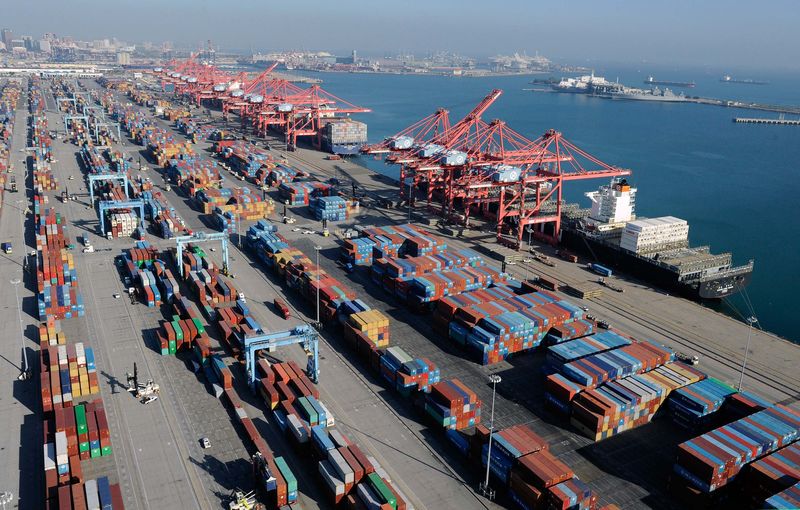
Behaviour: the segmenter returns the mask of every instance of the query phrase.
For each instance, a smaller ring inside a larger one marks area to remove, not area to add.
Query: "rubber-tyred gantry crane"
[[[386,162],[401,164],[401,195],[410,201],[415,198],[414,190],[424,189],[428,206],[447,220],[469,225],[471,215],[477,213],[495,223],[498,242],[519,249],[526,228],[537,237],[556,244],[560,234],[563,182],[567,181],[628,175],[630,171],[606,164],[564,139],[560,132],[550,130],[537,140],[531,140],[513,130],[500,120],[484,121],[481,117],[503,92],[494,90],[459,122],[448,127],[446,110],[440,110],[379,144],[365,147],[362,152],[387,155]],[[406,181],[411,194],[406,193]]]

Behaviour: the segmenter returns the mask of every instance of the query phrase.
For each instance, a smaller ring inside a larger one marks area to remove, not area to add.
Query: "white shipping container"
[[[334,429],[335,430],[328,430],[330,438],[334,444],[337,448],[349,446],[347,442],[343,436],[339,431]]]
[[[299,418],[294,414],[289,414],[287,417],[287,421],[289,425],[289,428],[292,434],[298,442],[302,444],[308,442],[308,433]]]
[[[90,479],[92,480],[88,480],[84,483],[84,487],[86,498],[86,502],[87,510],[101,510],[99,498],[98,491],[97,483],[95,479]]]
[[[331,428],[335,426],[335,420],[333,415],[325,405],[320,401],[318,401],[319,406],[321,407],[325,414],[326,418],[326,426],[327,428]]]
[[[621,237],[620,246],[624,249],[638,253],[647,249],[652,249],[660,246],[679,245],[687,242],[689,226],[686,221],[671,216],[638,220],[626,223]]]
[[[85,350],[82,342],[76,342],[76,355],[78,366],[85,366],[86,364]]]
[[[69,462],[67,447],[67,441],[66,432],[62,431],[55,433],[55,441],[56,463],[59,464],[64,464]]]
[[[347,462],[341,454],[341,453],[336,450],[330,450],[328,453],[328,459],[334,469],[341,479],[342,479],[347,483],[354,483],[354,473]]]
[[[59,345],[58,348],[58,364],[61,365],[68,365],[68,361],[66,345]]]

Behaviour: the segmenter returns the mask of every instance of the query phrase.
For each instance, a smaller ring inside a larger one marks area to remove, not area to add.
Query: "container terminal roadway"
[[[75,155],[75,145],[54,142],[54,175],[80,199],[63,205],[53,199],[58,193],[49,193],[52,205],[68,217],[71,238],[88,231],[95,248],[112,248],[91,254],[75,253],[79,285],[87,306],[86,318],[65,321],[69,341],[83,340],[97,349],[102,395],[108,408],[114,450],[109,467],[89,465],[120,481],[128,508],[166,507],[217,508],[234,487],[247,487],[246,451],[225,410],[188,367],[185,357],[162,357],[150,347],[161,313],[112,296],[123,291],[112,258],[133,243],[130,239],[105,240],[97,236],[97,214],[90,207]],[[492,396],[486,380],[489,373],[501,373],[496,415],[496,427],[528,422],[551,443],[552,450],[598,493],[601,503],[618,503],[624,508],[670,508],[663,491],[676,444],[689,437],[664,419],[594,445],[544,409],[540,380],[541,356],[524,355],[486,368],[464,359],[458,349],[431,332],[427,321],[390,300],[361,271],[345,276],[335,265],[338,249],[334,238],[303,235],[281,226],[279,231],[310,255],[315,244],[323,246],[320,263],[330,273],[345,280],[371,305],[392,317],[392,340],[413,355],[429,357],[442,368],[443,377],[459,377],[487,403]],[[343,346],[337,334],[326,332],[321,348],[322,364],[320,391],[343,429],[380,461],[418,508],[493,507],[492,503],[475,497],[470,488],[478,481],[453,455],[451,446],[416,421],[408,405],[394,393],[387,392]],[[615,280],[626,289],[623,295],[606,294],[590,302],[568,297],[620,329],[701,356],[701,368],[710,375],[737,385],[748,326],[688,301],[665,295],[636,282]],[[796,408],[798,381],[793,365],[798,358],[798,346],[755,329],[744,388]],[[262,405],[242,388],[242,371],[234,367],[238,391],[255,423],[275,453],[286,455],[300,482],[300,505],[305,508],[327,507],[315,473],[285,445]],[[287,327],[265,304],[284,292],[274,279],[234,246],[230,263],[236,288],[244,292],[257,320],[270,330]],[[303,149],[281,156],[323,180],[333,176],[356,181],[371,196],[396,196],[396,189],[386,179],[348,161],[326,161],[322,153]],[[0,409],[9,428],[22,426],[22,451],[36,451],[41,431],[37,390],[3,376],[2,395],[13,394],[22,404],[24,391],[30,392],[23,406],[0,399]],[[580,266],[559,261],[556,269],[534,262],[507,267],[517,278],[537,273],[572,284],[595,280]],[[163,388],[161,400],[143,407],[118,385],[137,360],[141,377],[153,377]],[[40,462],[20,454],[20,471],[8,470],[0,482],[10,488],[24,485],[19,480],[40,482]],[[380,225],[406,221],[406,210],[366,209],[355,223]],[[184,196],[162,190],[181,218],[194,230],[206,228]],[[454,246],[472,246],[494,240],[492,234],[466,233],[448,241]],[[295,315],[311,320],[312,311],[293,294],[285,296]],[[12,208],[4,206],[0,226],[5,238],[22,227],[7,217]],[[61,125],[52,95],[45,93],[51,130]],[[24,105],[16,124],[13,157],[25,144],[19,121],[27,116]],[[1,277],[21,270],[14,257],[0,262]],[[3,353],[11,362],[19,358],[18,342],[4,342]],[[299,224],[319,228],[302,207],[293,209]],[[19,450],[20,439],[14,435],[0,440],[5,452]],[[302,361],[303,352],[291,348],[275,356]],[[196,440],[205,434],[213,440],[213,450],[201,450]],[[34,312],[35,295],[19,287],[29,300],[24,312]],[[125,140],[120,148],[130,155],[142,149]],[[14,338],[14,321],[5,321],[6,338]],[[28,489],[28,503],[35,502],[40,491]],[[149,237],[159,247],[173,246],[172,242]],[[161,179],[150,169],[144,172],[158,186]],[[35,332],[29,329],[27,343],[35,349]],[[228,178],[227,186],[251,185]],[[5,311],[11,316],[13,304],[10,300]],[[26,313],[24,322],[37,323]],[[213,259],[220,254],[206,250]]]
[[[190,356],[164,357],[153,348],[156,330],[162,317],[159,310],[130,304],[113,260],[123,249],[133,247],[133,239],[108,240],[98,235],[98,213],[92,208],[78,162],[76,145],[62,143],[63,123],[46,81],[44,89],[49,128],[60,132],[53,144],[53,173],[59,183],[59,191],[47,193],[50,206],[66,217],[71,242],[88,233],[95,252],[86,254],[73,250],[78,277],[78,287],[84,298],[87,316],[61,321],[69,343],[82,340],[95,349],[102,396],[106,406],[112,437],[113,456],[82,462],[85,478],[107,474],[112,483],[119,481],[127,508],[222,508],[234,488],[252,489],[250,465],[242,438],[223,405],[210,393],[201,376],[192,374]],[[412,420],[399,417],[382,398],[383,386],[364,377],[323,343],[320,348],[322,374],[321,397],[337,419],[337,426],[375,457],[417,508],[499,508],[465,488],[463,480],[420,438],[424,428]],[[313,464],[291,449],[259,399],[252,396],[244,383],[244,374],[237,363],[233,370],[237,391],[249,416],[277,455],[284,455],[299,480],[299,508],[331,508]],[[238,276],[232,283],[247,296],[252,315],[268,330],[284,330],[300,320],[283,321],[270,309],[274,297],[285,297],[295,316],[309,322],[314,319],[298,310],[300,303],[293,294],[285,296],[280,286],[265,280],[265,273],[234,248],[231,259],[231,271]],[[27,411],[3,416],[14,430],[24,421],[25,451],[41,452],[41,418],[37,384],[29,381],[28,386]],[[25,468],[7,473],[2,486],[30,487],[22,508],[39,508],[41,489],[41,455],[20,455]],[[161,387],[160,399],[145,407],[124,390],[125,376],[137,362],[141,380],[153,378]],[[199,217],[174,191],[164,193],[187,225],[195,231],[207,228]],[[275,352],[277,358],[305,364],[305,354],[299,347]],[[26,291],[26,321],[35,325],[35,293]],[[35,366],[38,340],[34,330],[28,330],[29,359]],[[19,357],[18,340],[3,346],[12,362]],[[78,199],[63,203],[57,198],[65,187]],[[147,236],[158,248],[174,247],[174,242]],[[19,436],[13,435],[1,447],[18,449]],[[127,142],[113,147],[130,153],[141,148]],[[213,447],[204,451],[197,440],[207,435]],[[18,119],[24,129],[28,115],[23,103]],[[25,146],[25,131],[14,131],[20,140],[17,152]],[[161,178],[149,169],[141,173],[159,183]],[[11,394],[12,386],[3,382],[5,395]],[[12,293],[7,311],[15,313]],[[8,371],[15,378],[19,370],[10,366]],[[235,365],[230,356],[223,356],[227,365]],[[20,263],[15,259],[16,273],[21,273]],[[20,338],[10,330],[7,339]],[[3,226],[20,216],[9,216]],[[15,271],[4,258],[7,271]],[[220,254],[206,250],[213,259]]]

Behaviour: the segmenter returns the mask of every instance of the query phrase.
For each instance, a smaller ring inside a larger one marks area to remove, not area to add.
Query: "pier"
[[[733,123],[758,124],[787,125],[793,125],[797,126],[800,125],[800,120],[794,120],[778,118],[779,119],[765,118],[751,118],[733,117]]]

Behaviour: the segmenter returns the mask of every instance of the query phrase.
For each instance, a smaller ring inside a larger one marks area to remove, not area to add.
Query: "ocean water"
[[[734,116],[777,117],[777,114],[693,104],[675,104],[608,100],[577,95],[529,91],[531,76],[464,78],[434,76],[349,74],[326,73],[312,75],[323,79],[324,89],[374,111],[356,117],[368,123],[370,141],[380,141],[444,106],[450,112],[451,124],[457,121],[495,87],[504,93],[484,115],[484,120],[501,119],[518,132],[534,140],[551,127],[563,133],[565,138],[604,162],[631,169],[631,182],[638,188],[637,207],[638,216],[675,215],[690,223],[690,240],[693,245],[710,245],[715,252],[731,251],[737,264],[755,259],[754,279],[744,294],[732,298],[721,307],[736,318],[755,314],[762,328],[800,343],[798,286],[800,282],[800,126],[737,125],[731,121]],[[643,86],[642,81],[651,73],[658,79],[696,81],[697,87],[685,90],[688,95],[746,100],[780,104],[800,104],[800,75],[730,72],[734,77],[768,80],[770,85],[723,84],[718,80],[725,70],[650,68],[643,66],[597,69],[594,73],[634,86]],[[569,182],[565,187],[565,198],[589,206],[582,193],[605,183],[601,180]],[[368,157],[358,157],[362,163],[382,173],[397,177],[399,170]]]

